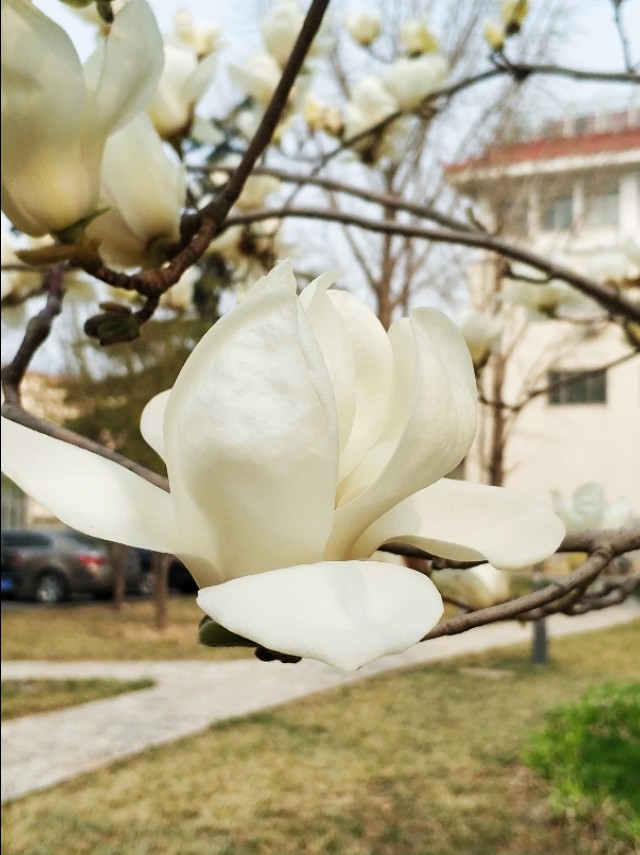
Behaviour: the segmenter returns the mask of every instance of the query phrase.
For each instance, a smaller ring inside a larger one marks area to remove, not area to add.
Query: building
[[[494,403],[481,405],[478,436],[466,463],[466,477],[487,483],[503,483],[549,502],[554,489],[569,497],[580,484],[595,480],[604,486],[607,501],[628,500],[640,518],[640,355],[632,349],[620,324],[608,323],[601,308],[569,298],[576,293],[553,281],[541,291],[525,282],[524,289],[537,299],[546,293],[549,302],[529,311],[508,301],[514,290],[513,275],[540,278],[540,274],[485,253],[468,270],[471,303],[506,319],[500,355],[490,359],[480,378],[481,399]],[[545,123],[537,134],[498,145],[480,156],[448,166],[449,183],[474,202],[479,219],[489,224],[503,237],[598,280],[629,288],[628,294],[640,293],[640,110],[631,109],[595,115],[582,115]],[[564,316],[568,320],[544,319],[545,315]]]

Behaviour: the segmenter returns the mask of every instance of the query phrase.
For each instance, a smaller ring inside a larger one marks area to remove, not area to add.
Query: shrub
[[[560,707],[546,714],[544,725],[532,734],[524,760],[552,784],[551,801],[553,807],[568,819],[578,817],[605,822],[611,835],[618,840],[640,843],[640,682],[625,685],[610,685],[588,694],[578,702]]]

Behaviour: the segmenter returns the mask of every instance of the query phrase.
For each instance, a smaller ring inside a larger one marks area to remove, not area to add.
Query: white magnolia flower
[[[215,622],[263,647],[286,654],[316,659],[348,669],[413,645],[437,622],[443,609],[439,593],[428,577],[407,568],[369,559],[380,545],[402,541],[454,560],[487,560],[504,569],[529,565],[554,552],[565,531],[559,519],[541,503],[510,490],[443,479],[467,453],[475,432],[475,380],[468,351],[455,325],[439,312],[421,307],[392,325],[388,335],[372,312],[348,292],[326,290],[335,277],[325,273],[297,296],[297,282],[287,261],[257,282],[245,300],[213,326],[190,355],[173,388],[151,399],[141,418],[142,435],[167,463],[169,493],[109,460],[3,419],[2,468],[9,477],[67,524],[98,537],[178,555],[201,586],[197,603]]]
[[[268,52],[257,52],[241,65],[229,64],[229,74],[234,83],[244,92],[262,106],[268,105],[280,80],[281,70],[277,62]]]
[[[542,320],[554,317],[581,315],[593,311],[595,305],[593,301],[562,280],[556,279],[546,282],[542,279],[543,275],[538,269],[526,264],[517,262],[511,265],[511,270],[514,275],[533,280],[540,280],[539,283],[515,279],[508,282],[504,292],[504,299],[512,304],[524,306],[531,320]],[[568,267],[572,266],[563,256],[554,256],[552,260]]]
[[[345,16],[343,23],[345,27],[350,35],[356,43],[364,47],[370,46],[379,36],[381,32],[381,21],[379,16],[371,13],[363,12],[359,12]]]
[[[338,106],[325,103],[316,98],[313,94],[308,94],[304,101],[303,108],[303,116],[311,131],[323,131],[332,136],[339,136],[342,131],[344,126],[344,122],[341,110]]]
[[[190,12],[184,8],[178,10],[174,17],[174,30],[175,36],[178,40],[192,49],[198,59],[217,52],[221,49],[222,45],[221,31],[219,26],[212,22],[195,22]]]
[[[192,47],[176,42],[165,42],[164,49],[165,60],[164,69],[154,96],[147,107],[147,112],[160,136],[166,139],[189,132],[194,118],[195,107],[210,86],[217,67],[217,55],[211,54],[200,60]]]
[[[589,258],[587,273],[591,277],[608,284],[621,288],[629,288],[640,284],[640,244],[630,238],[617,247],[600,251]]]
[[[510,576],[506,571],[498,569],[490,564],[484,564],[465,569],[448,568],[432,572],[431,578],[443,597],[463,606],[475,609],[485,608],[508,600],[510,596]]]
[[[357,136],[375,126],[398,111],[398,105],[376,76],[368,75],[359,80],[354,86],[351,93],[351,97],[345,108],[345,115],[344,134],[347,140]],[[369,146],[369,142],[364,140],[362,145]]]
[[[106,145],[102,173],[102,197],[110,209],[91,223],[87,230],[88,236],[100,238],[100,253],[110,264],[127,267],[156,265],[162,261],[162,246],[177,240],[180,234],[180,215],[186,199],[186,181],[184,169],[177,159],[170,156],[146,114],[140,114],[122,130],[110,138]]]
[[[395,101],[399,109],[410,111],[416,109],[426,97],[440,88],[447,73],[447,63],[444,57],[440,55],[424,55],[416,57],[395,59],[382,73],[382,82]]]
[[[407,53],[413,55],[437,52],[440,48],[438,40],[431,30],[426,20],[420,19],[409,19],[401,23],[400,30],[400,39]]]
[[[36,236],[63,230],[90,216],[98,207],[102,156],[107,138],[142,110],[155,90],[162,66],[162,41],[152,12],[145,0],[132,0],[117,14],[108,37],[102,41],[83,67],[70,39],[62,29],[27,0],[5,0],[2,7],[2,209],[14,226],[25,233]]]
[[[265,47],[268,52],[277,62],[280,68],[284,67],[301,30],[304,22],[304,15],[299,8],[297,0],[279,0],[266,17],[262,24],[262,34]]]
[[[457,325],[461,332],[469,349],[474,367],[479,368],[485,363],[491,352],[497,352],[504,329],[504,320],[498,317],[489,315],[474,309],[466,309],[457,320]]]
[[[552,499],[554,510],[563,521],[568,531],[572,532],[587,529],[602,529],[622,527],[631,523],[634,517],[631,505],[624,499],[609,504],[605,499],[603,486],[596,482],[589,482],[578,487],[573,494],[572,498],[568,502],[557,489],[552,491]]]

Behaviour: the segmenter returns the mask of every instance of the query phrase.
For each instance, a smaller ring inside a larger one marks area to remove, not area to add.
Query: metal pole
[[[548,641],[546,625],[546,618],[541,618],[533,623],[533,631],[531,660],[534,665],[543,665],[548,663]],[[544,574],[542,565],[536,565],[533,574],[533,583],[534,589],[538,590],[544,587],[548,584]]]

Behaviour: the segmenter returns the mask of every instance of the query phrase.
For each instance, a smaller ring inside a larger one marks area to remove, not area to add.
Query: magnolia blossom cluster
[[[118,8],[112,25],[100,31],[96,50],[83,65],[65,31],[27,0],[6,0],[2,6],[2,209],[16,229],[35,237],[49,234],[66,243],[96,246],[107,263],[122,267],[157,266],[165,260],[165,248],[179,238],[180,218],[186,202],[187,187],[183,166],[174,151],[163,142],[191,131],[195,105],[210,85],[215,68],[218,41],[213,28],[199,29],[183,11],[176,20],[176,32],[162,40],[154,15],[145,0],[132,0]]]
[[[457,324],[469,349],[474,368],[477,372],[483,367],[491,354],[499,351],[505,324],[504,319],[495,315],[491,315],[476,309],[470,308],[460,314],[457,320]]]
[[[506,285],[503,296],[504,302],[523,307],[530,320],[538,321],[591,314],[597,308],[595,302],[560,279],[545,280],[538,269],[523,263],[517,262],[511,265],[511,279]],[[554,253],[550,260],[563,266],[575,268],[575,261]]]
[[[410,113],[418,109],[424,100],[442,86],[447,74],[447,61],[440,52],[439,42],[432,32],[426,19],[403,20],[399,27],[399,38],[404,52],[375,73],[366,74],[352,85],[346,105],[341,109],[336,105],[324,102],[314,94],[308,95],[302,112],[311,131],[320,131],[349,140],[365,133],[391,117],[400,113]],[[367,162],[374,163],[381,157],[396,157],[400,149],[398,137],[403,134],[401,122],[397,127],[380,131],[374,140],[367,138],[350,146]],[[351,37],[363,47],[370,47],[382,34],[382,24],[379,17],[369,12],[358,12],[346,16],[343,23]]]
[[[246,138],[251,138],[255,132],[264,110],[271,100],[282,75],[282,71],[289,57],[303,25],[304,15],[297,0],[279,0],[263,20],[261,24],[262,47],[242,63],[230,63],[229,72],[232,81],[254,102],[246,108],[240,111],[237,121],[239,130]],[[290,97],[292,103],[301,100],[303,86],[304,73],[294,87]],[[322,37],[318,36],[309,54],[312,58],[321,48]],[[276,133],[276,140],[282,132],[287,121],[286,116]]]
[[[430,578],[405,566],[378,560],[375,553],[384,544],[406,544],[455,561],[489,562],[500,571],[531,565],[554,552],[565,533],[562,521],[543,504],[515,491],[445,478],[469,451],[476,425],[476,383],[469,352],[457,327],[439,311],[419,307],[386,331],[369,308],[348,292],[330,288],[336,275],[323,274],[300,293],[289,262],[283,262],[253,286],[246,299],[214,325],[192,352],[173,387],[150,400],[141,417],[141,434],[166,462],[170,490],[166,491],[112,461],[4,419],[2,425],[2,470],[62,521],[93,536],[180,556],[200,586],[198,604],[212,620],[203,634],[207,640],[219,630],[277,653],[317,659],[349,670],[417,643],[441,617],[443,599]]]
[[[578,487],[568,501],[558,490],[552,491],[552,499],[554,510],[563,521],[568,532],[579,531],[585,529],[603,529],[623,527],[630,524],[634,518],[633,510],[629,502],[625,498],[609,503],[605,498],[604,489],[602,485],[596,482],[588,482]]]

